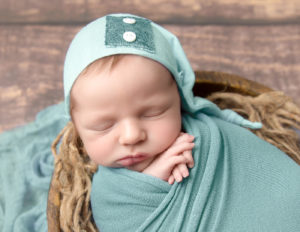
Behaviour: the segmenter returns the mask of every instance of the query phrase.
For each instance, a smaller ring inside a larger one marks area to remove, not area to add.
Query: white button
[[[136,34],[134,32],[128,31],[123,34],[123,39],[128,42],[132,42],[136,40]]]
[[[123,18],[123,22],[129,24],[135,24],[136,22],[137,21],[133,18]]]

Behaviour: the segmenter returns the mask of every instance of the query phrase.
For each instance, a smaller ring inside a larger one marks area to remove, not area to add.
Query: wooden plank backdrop
[[[256,23],[260,24],[265,23],[295,23],[299,22],[300,16],[300,5],[299,0],[249,0],[245,1],[237,0],[139,0],[78,0],[74,1],[66,0],[53,0],[49,1],[43,0],[0,0],[0,22],[9,23],[53,23],[58,24],[67,23],[71,24],[76,23],[85,23],[107,13],[126,12],[145,16],[161,23],[192,24],[197,24],[201,23],[210,24],[235,24]]]
[[[65,53],[70,42],[77,31],[86,23],[105,14],[113,12],[128,12],[147,17],[161,24],[178,36],[185,50],[194,70],[207,70],[220,71],[236,74],[264,84],[272,88],[283,91],[300,104],[300,0],[250,0],[246,2],[235,0],[175,0],[154,0],[150,1],[132,0],[101,1],[91,0],[78,0],[74,1],[62,0],[45,1],[37,0],[0,0],[0,132],[19,126],[34,120],[36,113],[48,106],[59,102],[63,99],[62,72]]]

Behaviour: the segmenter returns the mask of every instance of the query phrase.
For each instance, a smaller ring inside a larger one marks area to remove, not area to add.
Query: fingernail
[[[182,178],[179,179],[175,181],[179,182],[178,183],[182,181]]]
[[[183,175],[184,179],[185,178],[189,176],[189,172],[185,172]]]

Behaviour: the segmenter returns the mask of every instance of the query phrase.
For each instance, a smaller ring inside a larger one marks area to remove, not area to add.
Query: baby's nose
[[[125,145],[131,145],[136,144],[146,139],[146,133],[139,120],[135,119],[128,119],[123,122],[121,127],[121,131],[119,139],[120,144]]]

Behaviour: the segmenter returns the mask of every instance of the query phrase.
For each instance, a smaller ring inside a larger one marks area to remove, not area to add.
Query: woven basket
[[[273,90],[263,85],[253,81],[248,80],[239,76],[220,72],[196,71],[196,81],[195,86],[193,90],[195,95],[203,97],[206,97],[212,93],[217,92],[229,92],[238,93],[242,95],[253,96],[257,96],[262,93],[264,93]],[[60,195],[58,191],[54,188],[54,184],[52,180],[50,187],[48,198],[47,216],[48,224],[48,231],[55,232],[61,231],[59,222],[60,208]]]

